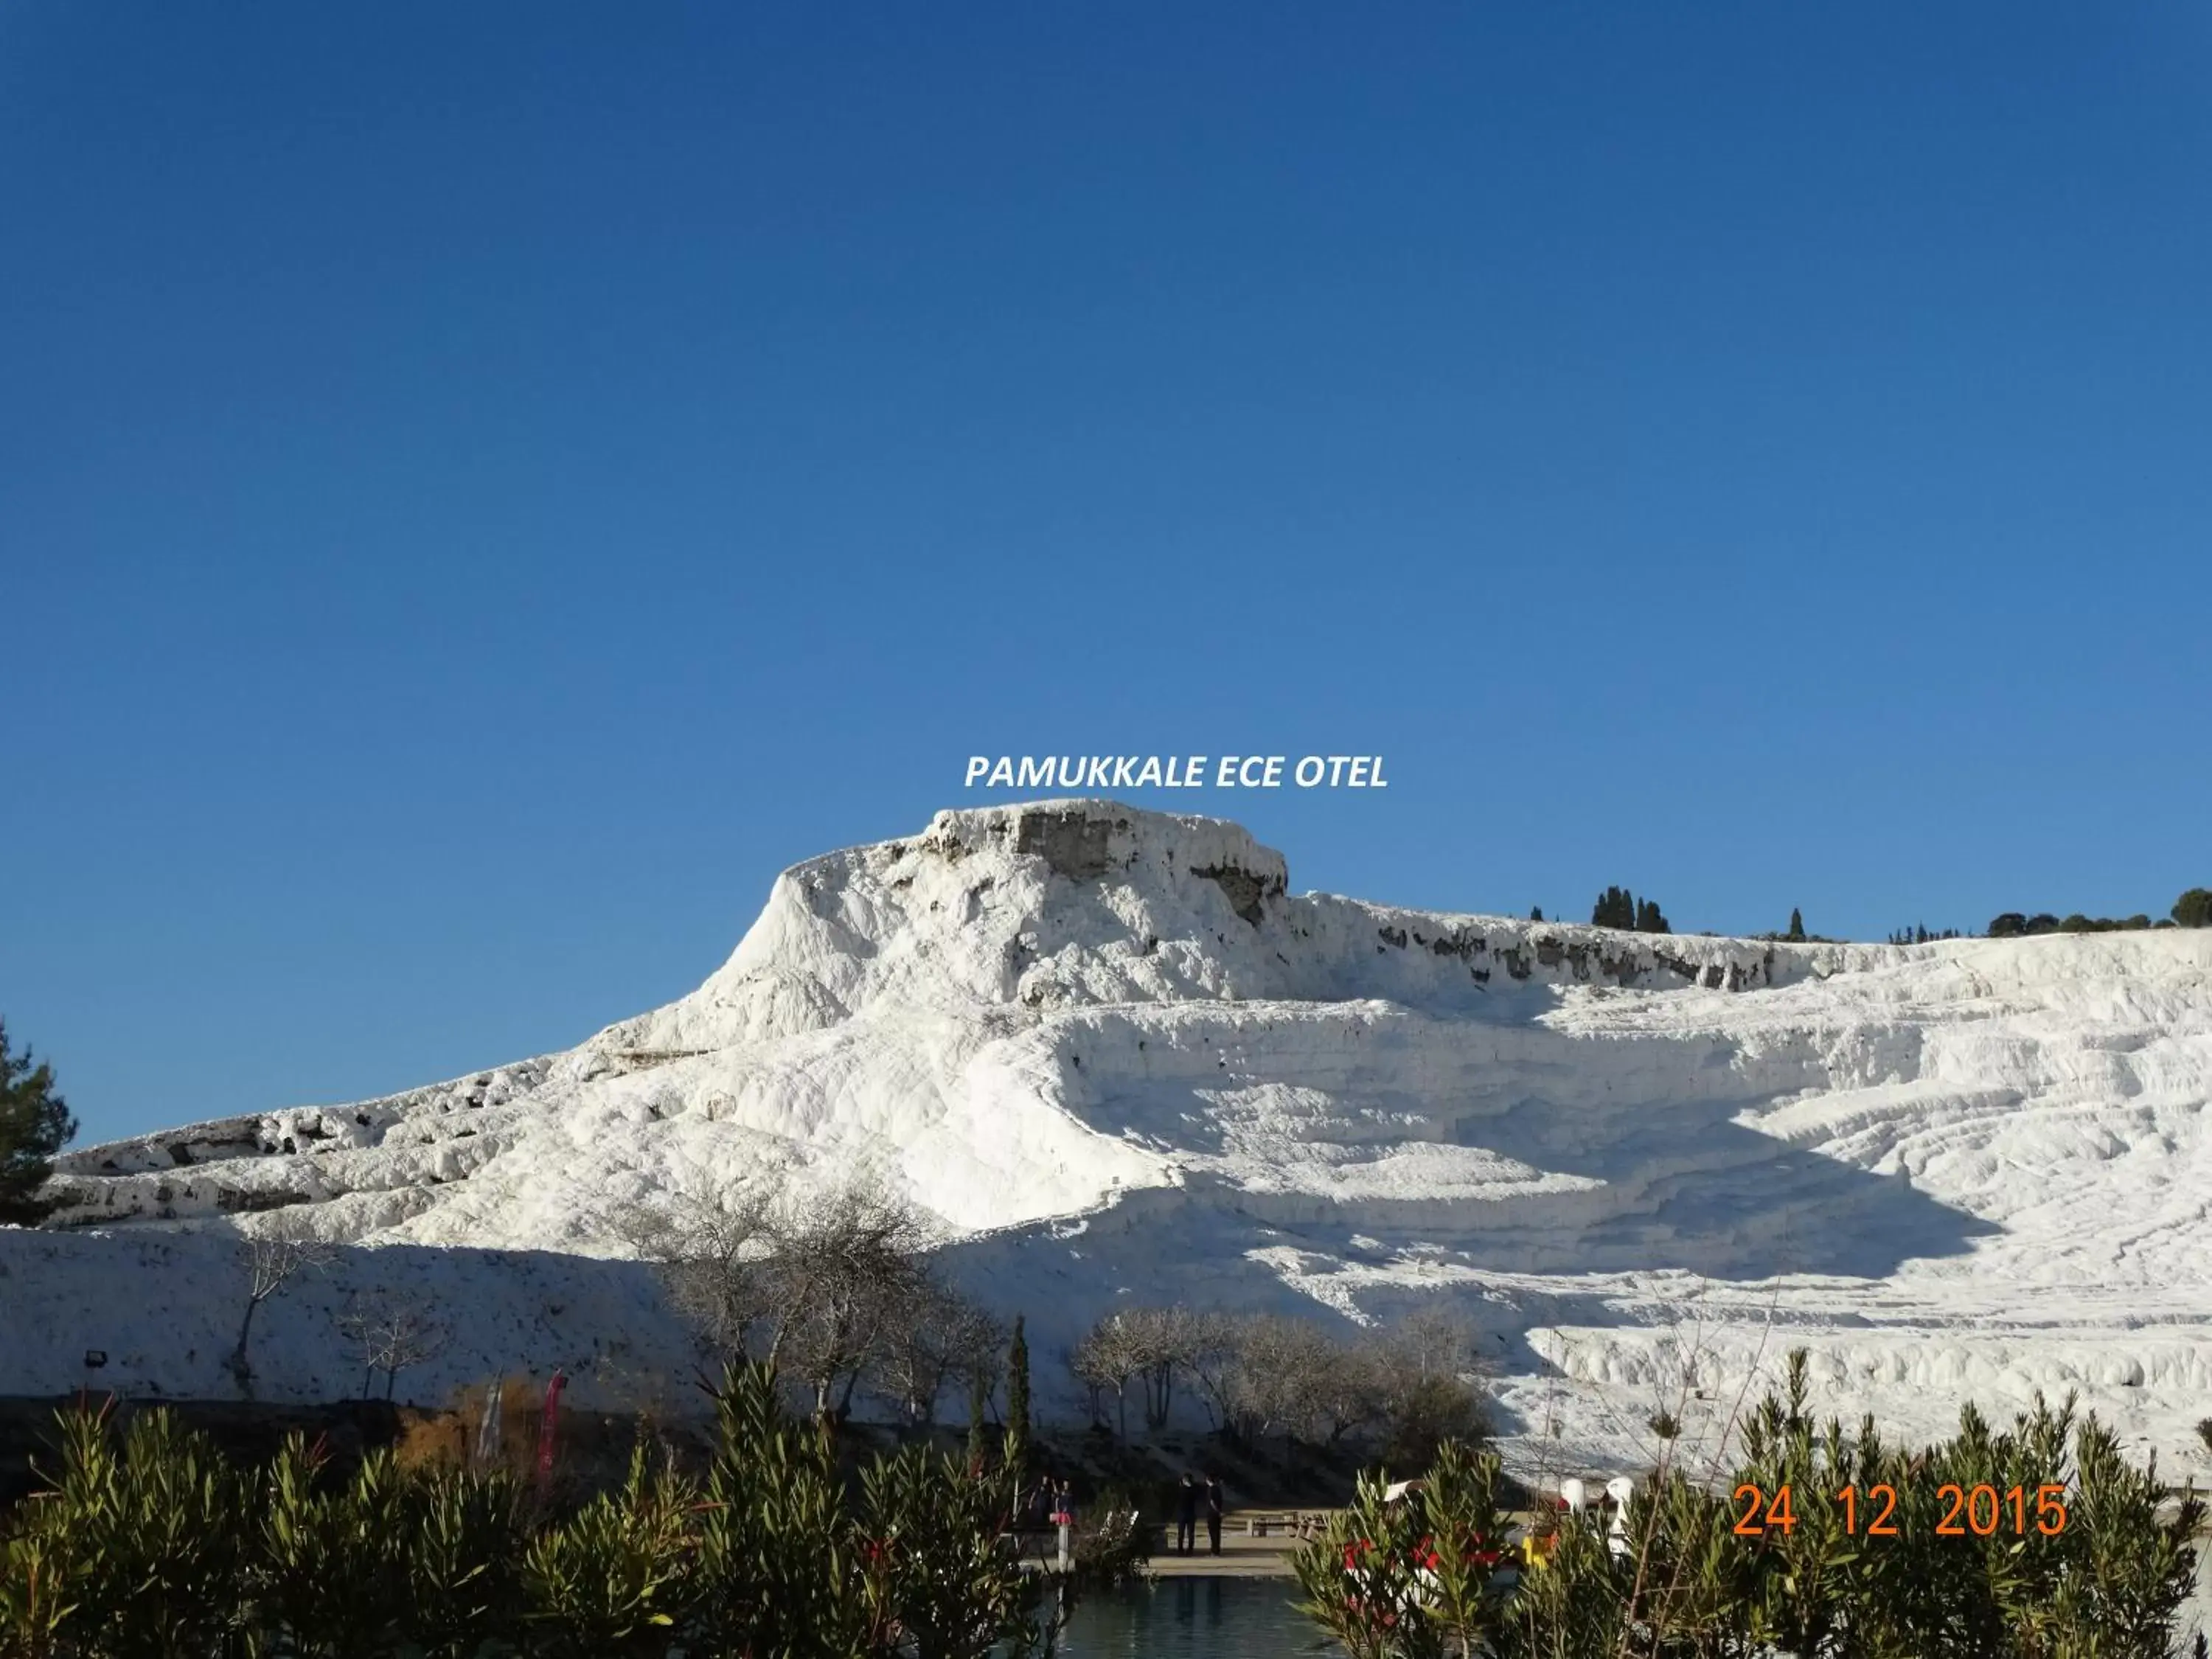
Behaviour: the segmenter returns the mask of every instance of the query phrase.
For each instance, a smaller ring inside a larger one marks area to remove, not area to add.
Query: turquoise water
[[[1068,1659],[1283,1659],[1284,1656],[1336,1654],[1343,1652],[1291,1607],[1297,1586],[1288,1578],[1175,1578],[1092,1595],[1079,1604],[1058,1650]]]

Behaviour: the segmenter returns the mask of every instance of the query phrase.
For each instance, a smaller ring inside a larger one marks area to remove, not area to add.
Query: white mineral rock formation
[[[2189,1424],[2212,1411],[2212,930],[1887,946],[1786,945],[1407,911],[1289,890],[1284,859],[1227,822],[1060,801],[942,813],[916,838],[825,855],[786,872],[730,961],[691,995],[555,1054],[386,1099],[244,1116],[71,1153],[56,1176],[72,1231],[0,1233],[0,1392],[65,1390],[88,1346],[109,1352],[103,1386],[219,1396],[239,1303],[237,1230],[303,1224],[349,1247],[339,1267],[279,1297],[256,1324],[264,1394],[343,1393],[351,1368],[327,1316],[354,1288],[393,1284],[444,1310],[453,1340],[402,1391],[429,1399],[468,1379],[564,1365],[586,1401],[685,1372],[685,1346],[614,1218],[672,1189],[765,1186],[797,1195],[867,1173],[934,1218],[950,1268],[990,1303],[1028,1314],[1044,1403],[1066,1387],[1053,1356],[1115,1301],[1307,1307],[1367,1322],[1446,1297],[1480,1321],[1515,1460],[1640,1467],[1661,1406],[1681,1419],[1686,1452],[1717,1440],[1747,1381],[1808,1346],[1823,1413],[1875,1409],[1908,1436],[1947,1432],[1966,1395],[1993,1409],[2074,1386],[2125,1435],[2193,1469]]]

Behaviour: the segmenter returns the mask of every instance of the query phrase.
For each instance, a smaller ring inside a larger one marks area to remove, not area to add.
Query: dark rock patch
[[[1192,869],[1193,875],[1214,881],[1229,898],[1232,909],[1249,924],[1258,927],[1264,918],[1264,900],[1282,894],[1284,884],[1279,879],[1264,878],[1232,866]]]
[[[1025,811],[1018,820],[1015,852],[1042,857],[1054,872],[1075,881],[1094,880],[1106,874],[1113,866],[1109,851],[1114,831],[1128,828],[1127,818],[1109,819],[1078,811]]]
[[[247,1191],[228,1187],[218,1187],[215,1194],[217,1208],[226,1213],[260,1212],[310,1202],[309,1194],[281,1189]]]

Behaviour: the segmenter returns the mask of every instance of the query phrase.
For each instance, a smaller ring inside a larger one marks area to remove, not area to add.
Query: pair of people
[[[1070,1481],[1064,1477],[1055,1481],[1048,1477],[1041,1480],[1033,1492],[1031,1515],[1037,1523],[1053,1528],[1057,1547],[1056,1565],[1063,1572],[1071,1567],[1073,1560],[1073,1537],[1075,1521],[1075,1505]]]
[[[1205,1513],[1212,1553],[1218,1556],[1221,1553],[1220,1540],[1224,1504],[1222,1486],[1217,1476],[1208,1474],[1201,1486],[1193,1473],[1184,1473],[1178,1497],[1177,1530],[1177,1551],[1186,1556],[1194,1553],[1196,1520],[1202,1503]]]
[[[1054,1495],[1058,1569],[1063,1572],[1070,1571],[1073,1565],[1073,1541],[1076,1520],[1075,1504],[1070,1482],[1063,1478],[1058,1484]]]

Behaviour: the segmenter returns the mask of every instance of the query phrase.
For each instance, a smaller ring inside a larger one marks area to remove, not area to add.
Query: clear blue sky
[[[696,985],[731,949],[781,866],[827,848],[906,832],[953,803],[971,751],[1382,750],[1387,793],[1153,800],[1237,814],[1290,855],[1293,884],[1443,907],[1580,914],[1613,880],[1658,896],[1679,927],[1880,935],[1900,921],[1977,927],[2008,907],[2156,913],[2212,872],[2207,634],[2212,468],[2212,15],[2202,3],[956,5],[12,4],[0,6],[0,1017],[53,1059],[90,1139],[238,1109],[356,1097],[561,1046]]]

